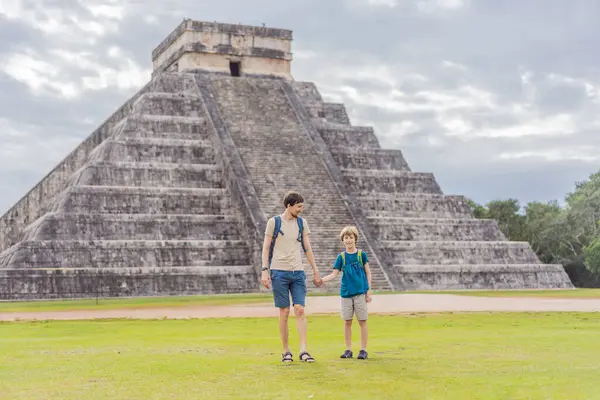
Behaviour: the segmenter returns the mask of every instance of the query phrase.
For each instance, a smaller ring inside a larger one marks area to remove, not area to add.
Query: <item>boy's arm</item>
[[[338,276],[340,272],[338,269],[334,269],[332,273],[328,275],[323,278],[322,279],[323,282],[327,282],[332,280],[338,277]]]
[[[371,298],[371,286],[372,286],[371,282],[372,276],[371,272],[368,261],[364,266],[365,267],[365,271],[368,283],[369,289],[367,292],[367,301],[370,302]]]

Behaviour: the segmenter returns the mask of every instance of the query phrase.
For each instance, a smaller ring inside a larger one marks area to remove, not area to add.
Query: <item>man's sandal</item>
[[[315,361],[315,360],[307,351],[300,353],[299,357],[301,362],[314,363]]]
[[[287,352],[282,355],[282,362],[284,363],[288,363],[293,362],[293,356],[291,352]]]

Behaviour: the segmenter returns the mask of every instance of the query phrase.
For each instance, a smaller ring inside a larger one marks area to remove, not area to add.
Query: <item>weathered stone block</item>
[[[495,241],[497,242],[484,241],[381,241],[383,250],[395,265],[412,264],[423,264],[427,265],[442,264],[538,264],[539,261],[527,242]]]
[[[71,213],[80,213],[91,212],[117,214],[147,214],[158,215],[162,214],[215,215],[227,215],[232,213],[230,198],[229,199],[226,189],[175,188],[165,187],[154,187],[84,186],[74,186],[67,191],[62,199],[52,211]]]
[[[357,197],[357,203],[361,205],[369,217],[373,217],[392,218],[396,217],[433,218],[473,218],[470,211],[467,201],[463,196],[421,193],[404,193],[400,194],[380,193],[376,193]]]
[[[49,213],[25,229],[23,240],[38,240],[121,240],[126,237],[134,237],[138,240],[237,240],[240,236],[240,229],[237,216],[228,215],[191,215],[129,214],[81,213],[75,214]]]
[[[324,103],[324,109],[325,117],[329,122],[339,124],[347,125],[351,125],[350,120],[346,111],[344,104],[330,103]]]
[[[293,81],[291,84],[303,103],[311,102],[323,104],[323,99],[318,90],[316,86],[313,82],[307,82]]]
[[[135,138],[139,137],[144,138],[169,138],[187,140],[201,140],[208,139],[207,122],[205,118],[191,117],[173,117],[158,115],[149,115],[133,115],[124,120],[122,131],[115,135],[116,138]]]
[[[140,296],[155,296],[213,294],[257,292],[258,288],[257,283],[259,279],[251,265],[222,267],[208,266],[197,267],[127,268],[27,269],[0,269],[0,300],[15,300],[72,298]]]
[[[350,169],[341,169],[347,184],[357,194],[362,196],[375,193],[403,193],[407,192],[414,193],[418,193],[441,194],[441,190],[432,173],[422,173],[406,171],[372,170]]]
[[[134,106],[132,110],[134,114],[142,114],[175,116],[198,117],[199,101],[198,96],[187,94],[155,93],[144,93],[139,99]]]
[[[90,165],[83,169],[77,180],[78,185],[116,186],[163,187],[215,188],[219,188],[221,184],[221,174],[218,168],[210,165],[194,164],[154,163],[146,163],[136,162],[132,163],[122,162],[113,162],[109,163],[98,163]]]
[[[325,142],[331,147],[344,147],[351,148],[355,147],[368,148],[380,148],[380,145],[372,127],[361,127],[336,124],[328,122],[324,124],[318,124],[318,129]]]
[[[424,218],[395,218],[380,217],[376,218],[368,218],[373,228],[373,233],[381,240],[394,241],[392,240],[409,241],[448,241],[452,240],[459,241],[504,241],[506,238],[499,229],[497,223],[493,220],[469,219]]]
[[[159,267],[212,266],[248,265],[248,251],[245,240],[228,241],[222,240],[177,240],[122,240],[100,241],[70,240],[43,241],[22,242],[0,254],[0,268],[126,268]]]
[[[129,138],[117,140],[112,139],[106,141],[95,149],[94,153],[90,156],[91,161],[110,162],[108,161],[123,162],[157,163],[188,164],[214,164],[216,160],[214,149],[211,141],[205,140],[186,140],[170,138],[168,139]]]
[[[561,265],[532,264],[499,264],[495,265],[486,264],[482,265],[394,265],[395,275],[402,276],[404,286],[408,290],[461,290],[465,289],[484,290],[500,290],[530,288],[532,289],[559,288],[567,289],[572,287],[569,279]]]
[[[331,152],[338,166],[343,169],[379,170],[411,171],[400,150],[393,150],[374,148],[348,147],[331,148]]]

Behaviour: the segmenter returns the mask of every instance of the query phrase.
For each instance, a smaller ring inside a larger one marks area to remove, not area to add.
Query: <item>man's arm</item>
[[[371,289],[372,283],[371,285],[372,276],[371,272],[368,261],[364,266],[367,279],[368,283],[369,289],[367,292],[366,299],[367,297],[367,302],[370,302],[371,300]]]
[[[271,278],[270,279],[268,260],[271,242],[272,242],[272,236],[266,234],[264,238],[262,253],[262,263],[261,282],[267,289],[270,288]]]
[[[303,240],[306,250],[306,255],[308,262],[312,268],[313,276],[313,281],[315,284],[320,283],[321,280],[319,272],[317,268],[309,237],[309,235],[305,230],[303,233]]]

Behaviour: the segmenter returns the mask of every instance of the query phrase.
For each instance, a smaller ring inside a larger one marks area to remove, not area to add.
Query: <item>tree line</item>
[[[600,287],[600,171],[591,175],[587,180],[576,182],[574,190],[566,195],[562,206],[556,201],[546,202],[531,202],[522,207],[517,199],[493,200],[482,206],[469,199],[470,209],[476,218],[494,219],[505,236],[512,241],[527,241],[543,263],[553,263],[562,264],[575,286],[582,287]]]

